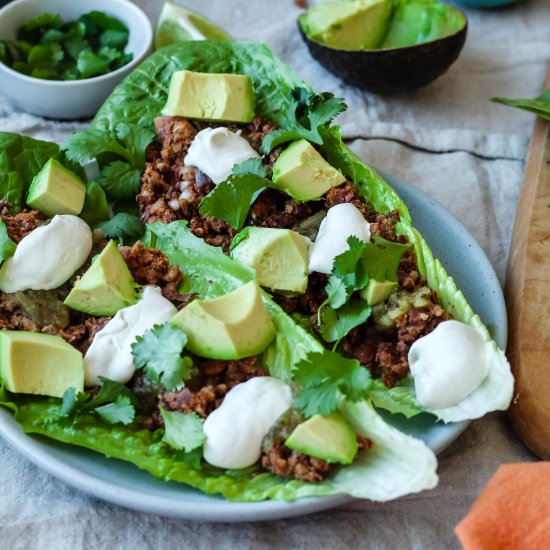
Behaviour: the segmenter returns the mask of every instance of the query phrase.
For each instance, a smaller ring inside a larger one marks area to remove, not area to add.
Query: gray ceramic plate
[[[334,507],[352,500],[347,496],[309,498],[290,503],[271,501],[256,503],[234,503],[215,496],[208,496],[180,484],[159,481],[130,464],[117,460],[105,458],[99,454],[38,437],[31,437],[24,434],[8,411],[0,408],[0,434],[15,448],[40,467],[69,484],[99,498],[130,508],[146,512],[185,519],[207,521],[256,521],[300,515]],[[506,312],[502,293],[496,274],[482,250],[469,233],[442,206],[425,194],[411,186],[388,177],[390,182],[409,206],[414,223],[424,236],[434,252],[463,291],[473,308],[491,329],[497,342],[501,347],[505,346],[507,333]],[[448,445],[467,427],[468,422],[446,425],[435,423],[430,415],[421,415],[407,422],[401,415],[388,415],[388,419],[403,430],[422,438],[437,453]]]

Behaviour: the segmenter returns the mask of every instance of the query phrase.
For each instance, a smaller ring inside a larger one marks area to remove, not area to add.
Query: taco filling
[[[154,119],[158,138],[147,150],[147,162],[137,200],[143,221],[148,223],[186,220],[193,234],[213,246],[219,246],[227,255],[238,231],[222,219],[200,214],[200,203],[217,187],[213,180],[189,161],[189,152],[198,134],[208,128],[226,128],[246,140],[257,154],[262,155],[262,140],[277,129],[277,125],[258,115],[252,122],[243,126],[206,123],[181,117],[162,116]],[[426,279],[420,275],[414,250],[409,246],[401,257],[396,275],[396,285],[386,299],[375,304],[368,320],[351,330],[342,338],[339,349],[345,356],[356,359],[389,388],[409,375],[408,351],[415,341],[431,332],[442,322],[452,318],[440,305],[436,293],[428,288]],[[378,212],[358,193],[356,183],[346,181],[327,192],[316,200],[298,201],[282,190],[273,188],[263,190],[251,206],[244,223],[245,227],[288,229],[310,238],[315,238],[325,214],[337,205],[344,204],[353,205],[367,223],[370,234],[395,243],[408,245],[408,237],[397,234],[396,227],[400,220],[399,210],[393,210],[385,214]],[[265,287],[273,294],[273,298],[287,313],[308,317],[312,331],[323,341],[319,322],[320,314],[328,296],[325,290],[329,282],[329,274],[314,271],[308,275],[307,286],[302,294]],[[286,143],[263,156],[262,162],[267,170],[267,178],[272,179],[274,164],[286,147]],[[281,269],[276,264],[273,269]]]

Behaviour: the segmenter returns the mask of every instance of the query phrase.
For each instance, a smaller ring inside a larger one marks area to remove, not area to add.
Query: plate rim
[[[196,521],[223,522],[247,522],[280,519],[318,512],[339,506],[359,499],[346,495],[333,495],[305,498],[290,502],[271,500],[256,502],[238,502],[221,499],[215,495],[203,495],[207,497],[215,497],[204,507],[195,503],[187,503],[183,500],[174,501],[166,498],[148,494],[145,500],[142,492],[114,485],[63,461],[55,456],[51,448],[52,443],[70,448],[74,446],[26,434],[16,422],[10,411],[0,407],[0,436],[11,446],[40,468],[71,486],[103,501],[136,511],[174,518]],[[457,231],[468,236],[479,263],[483,264],[480,269],[490,275],[496,281],[493,299],[498,301],[497,307],[503,311],[503,325],[497,343],[504,350],[507,338],[507,325],[506,308],[502,289],[495,271],[481,246],[465,227],[439,202],[421,189],[385,173],[380,172],[393,187],[417,196],[419,201],[446,214],[447,222],[453,231]],[[467,421],[445,425],[454,428],[444,440],[430,448],[437,454],[447,447],[461,435],[471,422]],[[103,460],[104,455],[90,450]],[[189,490],[189,486],[182,484],[183,488]],[[154,482],[163,483],[160,479]]]

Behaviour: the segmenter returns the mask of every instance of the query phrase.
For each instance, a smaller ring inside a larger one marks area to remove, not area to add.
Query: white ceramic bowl
[[[0,62],[0,93],[6,96],[21,109],[45,117],[61,119],[72,119],[92,117],[106,98],[117,84],[151,52],[153,35],[151,23],[143,11],[129,0],[95,0],[91,1],[71,0],[17,0],[10,3],[0,10],[0,39],[14,39],[19,28],[29,20],[45,12],[60,14],[65,21],[71,21],[90,11],[102,11],[119,19],[129,30],[129,41],[125,51],[133,54],[133,60],[126,65],[108,74],[82,80],[68,81],[58,81],[39,79],[19,73]]]

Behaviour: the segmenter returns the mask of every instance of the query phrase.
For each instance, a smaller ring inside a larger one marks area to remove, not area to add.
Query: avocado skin
[[[465,43],[468,23],[459,31],[453,35],[418,45],[392,49],[351,51],[334,49],[310,39],[298,23],[299,31],[313,58],[331,72],[348,83],[368,91],[382,94],[412,91],[429,84],[446,72],[458,57]]]

